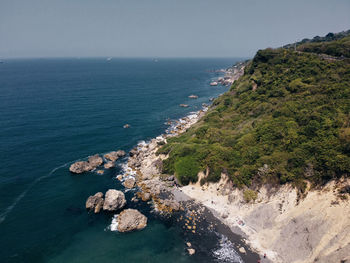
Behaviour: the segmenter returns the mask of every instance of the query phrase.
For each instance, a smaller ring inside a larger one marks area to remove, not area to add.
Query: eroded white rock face
[[[111,189],[107,191],[105,195],[105,199],[103,207],[103,210],[111,211],[115,211],[122,208],[126,205],[126,201],[124,193],[120,191],[113,189]]]

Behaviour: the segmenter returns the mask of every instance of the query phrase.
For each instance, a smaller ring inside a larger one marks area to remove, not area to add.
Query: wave
[[[219,243],[220,242],[219,248],[213,251],[213,254],[216,258],[218,262],[222,262],[239,263],[243,263],[242,259],[236,251],[233,243],[225,236],[221,234],[217,233],[220,237]]]

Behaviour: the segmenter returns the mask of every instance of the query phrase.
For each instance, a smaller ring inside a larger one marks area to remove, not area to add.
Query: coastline
[[[135,178],[140,192],[136,193],[133,199],[134,202],[151,200],[155,211],[162,215],[169,216],[174,216],[177,223],[183,223],[184,232],[191,235],[187,240],[196,240],[195,236],[205,235],[204,232],[213,232],[219,236],[220,243],[220,247],[213,251],[217,258],[223,262],[257,262],[259,258],[256,250],[251,248],[246,241],[244,232],[234,229],[217,215],[216,210],[206,205],[199,199],[187,192],[185,187],[179,187],[174,176],[161,175],[161,161],[168,157],[164,155],[155,154],[160,146],[167,143],[167,139],[185,132],[199,121],[209,109],[209,105],[203,105],[202,109],[190,113],[186,116],[177,120],[168,122],[169,127],[166,132],[147,142],[143,141],[130,151],[127,163],[124,167],[124,172],[116,177],[122,182],[131,177]],[[229,74],[234,82],[243,74],[245,63],[239,63],[237,68],[236,64],[231,71],[225,71]],[[200,254],[201,249],[197,246],[195,252]],[[260,258],[261,262],[272,262],[266,259]],[[189,249],[194,246],[190,243]]]
[[[305,198],[300,200],[296,189],[290,185],[286,185],[276,188],[268,185],[259,189],[257,201],[253,203],[245,203],[243,195],[243,190],[234,188],[224,173],[219,183],[212,183],[201,186],[199,182],[201,177],[206,175],[200,172],[198,182],[181,187],[176,187],[169,178],[161,174],[161,161],[168,157],[164,155],[157,155],[156,153],[160,146],[166,143],[167,138],[181,134],[197,123],[209,108],[207,107],[202,110],[190,113],[190,115],[175,122],[166,133],[151,140],[147,143],[143,142],[132,150],[128,162],[128,166],[136,177],[137,184],[142,193],[138,197],[143,199],[145,193],[153,199],[155,210],[166,213],[187,210],[181,206],[192,202],[198,206],[207,209],[219,222],[228,227],[228,231],[241,237],[239,241],[246,245],[246,249],[240,249],[243,245],[234,248],[238,251],[243,251],[260,256],[260,262],[311,262],[315,261],[322,262],[330,262],[341,257],[347,259],[347,252],[350,247],[350,223],[348,219],[338,223],[339,215],[345,213],[350,214],[350,206],[345,202],[338,201],[337,194],[334,190],[336,182],[331,182],[322,190],[309,190]],[[333,256],[336,250],[338,255]],[[246,253],[239,252],[241,256]],[[165,193],[165,197],[159,198]]]

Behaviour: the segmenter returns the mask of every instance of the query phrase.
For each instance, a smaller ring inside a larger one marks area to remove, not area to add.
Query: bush
[[[190,156],[185,156],[187,157],[182,157],[178,159],[175,163],[175,174],[181,183],[182,184],[186,185],[190,182],[197,182],[198,180],[198,172],[200,171],[200,167],[198,163],[194,158]]]
[[[243,194],[244,199],[246,203],[248,203],[252,201],[254,202],[257,199],[258,195],[256,191],[249,189],[248,189],[244,191]]]
[[[268,49],[259,51],[252,61],[246,67],[245,74],[233,84],[230,91],[216,100],[203,119],[186,132],[169,140],[158,152],[169,154],[169,158],[164,161],[163,171],[167,173],[176,173],[183,184],[197,180],[197,172],[209,168],[209,174],[206,181],[218,181],[222,172],[227,172],[237,186],[249,186],[254,182],[272,181],[280,184],[291,182],[299,188],[303,190],[303,181],[308,180],[315,184],[322,184],[329,180],[350,174],[350,60],[327,61],[316,54],[295,52],[287,49]],[[343,40],[336,35],[337,39],[326,44],[340,50],[347,48]],[[259,175],[258,170],[266,164],[269,166],[269,173]],[[257,90],[253,92],[251,85],[252,81],[259,84]],[[308,166],[313,166],[313,171],[311,175],[305,172]]]

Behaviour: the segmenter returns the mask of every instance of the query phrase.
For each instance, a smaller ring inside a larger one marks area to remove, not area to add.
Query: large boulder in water
[[[107,191],[105,195],[105,199],[103,207],[103,210],[112,211],[114,211],[122,208],[126,205],[126,201],[124,193],[120,191],[113,189],[111,189]]]
[[[93,168],[90,164],[89,162],[85,161],[79,161],[74,163],[69,167],[70,172],[78,174],[86,172],[92,170]]]
[[[89,164],[94,168],[95,168],[103,164],[103,160],[97,153],[96,155],[90,156],[88,159]]]
[[[99,213],[103,206],[104,202],[103,197],[103,193],[101,192],[99,192],[94,195],[89,197],[86,202],[86,209],[90,210],[91,212],[93,209],[94,213]]]
[[[103,159],[97,154],[93,156],[89,156],[88,161],[79,161],[72,164],[69,169],[70,171],[70,172],[78,174],[93,170],[94,169],[103,164]]]
[[[104,155],[105,158],[113,162],[114,162],[120,158],[121,157],[125,156],[125,151],[119,150],[117,151],[113,151]]]
[[[137,210],[133,209],[126,209],[120,213],[117,220],[118,224],[117,228],[119,232],[127,232],[135,230],[140,230],[146,227],[147,225],[147,217],[142,214]]]

